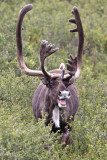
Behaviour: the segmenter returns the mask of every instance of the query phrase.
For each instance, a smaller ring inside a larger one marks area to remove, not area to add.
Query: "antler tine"
[[[74,19],[70,19],[69,22],[72,23],[76,24],[76,20]],[[70,32],[77,32],[78,31],[76,27],[75,29],[71,29]]]
[[[77,57],[74,58],[70,55],[71,60],[69,60],[68,59],[67,70],[71,71],[68,73],[72,76],[74,76],[77,69]]]
[[[59,77],[59,75],[53,75],[47,72],[44,67],[44,62],[47,57],[56,52],[59,48],[57,48],[53,49],[54,45],[55,44],[50,44],[52,43],[48,44],[48,41],[44,40],[42,40],[40,47],[40,53],[39,51],[40,57],[40,63],[41,69],[45,76],[46,77],[48,78],[46,79],[51,79],[57,77]]]
[[[67,69],[70,71],[69,74],[65,75],[65,78],[69,78],[72,77],[73,79],[73,80],[79,77],[81,72],[82,59],[82,55],[84,40],[84,36],[83,29],[79,13],[77,7],[74,6],[73,9],[72,13],[74,14],[75,18],[76,19],[70,19],[69,22],[72,23],[76,24],[77,28],[70,30],[70,32],[78,32],[78,35],[79,39],[78,46],[77,57],[73,58],[71,55],[71,60],[68,60]]]
[[[69,22],[72,23],[76,24],[76,23],[75,19],[69,19]]]

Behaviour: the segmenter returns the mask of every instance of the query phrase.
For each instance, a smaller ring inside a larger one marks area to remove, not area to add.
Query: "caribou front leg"
[[[62,149],[63,148],[64,148],[71,143],[71,139],[68,131],[67,131],[64,133],[63,134],[61,138]]]

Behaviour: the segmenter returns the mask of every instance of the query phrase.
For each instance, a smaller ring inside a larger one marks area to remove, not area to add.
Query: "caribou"
[[[71,140],[70,137],[69,132],[73,128],[69,125],[71,121],[73,121],[78,108],[79,102],[79,98],[77,89],[75,84],[75,80],[79,77],[81,72],[82,58],[83,51],[84,37],[83,29],[78,8],[74,6],[72,12],[74,16],[75,17],[69,20],[70,23],[74,23],[77,27],[74,29],[70,30],[70,32],[78,32],[78,41],[77,56],[73,58],[71,55],[67,62],[66,69],[65,71],[65,66],[62,62],[58,69],[55,69],[50,71],[46,71],[45,66],[45,59],[52,54],[56,52],[59,48],[55,48],[53,44],[47,42],[49,41],[43,40],[41,41],[39,54],[40,58],[40,66],[41,70],[33,70],[28,68],[25,63],[23,57],[22,33],[22,24],[25,14],[33,8],[33,4],[28,4],[21,9],[19,13],[17,24],[16,34],[17,50],[17,58],[19,66],[23,73],[30,76],[36,76],[41,77],[42,80],[40,84],[36,90],[32,101],[32,106],[34,114],[37,120],[42,117],[46,112],[46,118],[45,125],[47,126],[51,121],[52,123],[52,132],[54,132],[58,131],[62,133],[61,142],[63,147],[64,147],[69,144],[70,144]]]

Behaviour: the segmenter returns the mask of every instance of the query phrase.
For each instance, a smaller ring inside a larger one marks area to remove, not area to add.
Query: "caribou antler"
[[[48,42],[44,40],[41,42],[40,51],[40,58],[41,70],[43,71],[33,70],[29,69],[24,62],[23,57],[23,52],[22,37],[22,25],[23,19],[25,14],[33,8],[33,5],[31,4],[27,4],[29,5],[24,6],[21,10],[19,14],[17,25],[16,34],[17,50],[17,58],[19,65],[19,66],[24,73],[31,76],[37,76],[44,77],[46,76],[48,78],[56,78],[62,76],[59,74],[53,74],[46,72],[45,68],[44,67],[44,62],[45,58],[49,56],[58,50],[58,48],[53,49],[54,45],[53,44],[49,44],[48,46]]]
[[[44,40],[42,40],[40,47],[40,61],[41,69],[45,76],[46,77],[49,79],[55,78],[55,75],[53,75],[47,72],[44,67],[44,62],[46,58],[58,50],[60,48],[57,48],[53,49],[54,45],[55,44],[50,44],[52,43],[48,44],[48,41]],[[58,76],[57,74],[56,77]]]
[[[49,43],[45,40],[44,39],[41,43],[40,50],[40,60],[41,70],[43,71],[33,70],[29,69],[24,62],[23,57],[23,53],[22,36],[22,25],[23,19],[25,14],[33,8],[33,5],[31,4],[27,4],[29,5],[24,6],[21,10],[19,14],[17,25],[16,33],[17,49],[17,57],[19,65],[19,66],[24,73],[28,75],[33,76],[47,77],[47,79],[51,79],[61,77],[61,74],[55,73],[50,73],[45,70],[44,63],[45,59],[52,54],[58,50],[58,48],[53,49],[54,45],[52,44],[47,44]],[[78,78],[80,76],[82,60],[82,54],[84,39],[83,30],[79,14],[78,9],[75,7],[74,6],[72,14],[73,13],[75,17],[75,19],[70,19],[69,22],[74,23],[77,25],[77,28],[70,31],[73,32],[78,32],[79,37],[79,41],[78,48],[77,58],[73,58],[71,55],[71,60],[68,60],[67,68],[70,72],[67,74],[63,75],[63,79],[70,78],[72,77],[74,79]]]
[[[70,19],[69,22],[72,23],[76,24],[77,26],[78,27],[69,31],[72,32],[78,32],[79,40],[78,46],[77,57],[74,58],[70,55],[71,60],[68,60],[67,69],[69,72],[70,70],[69,74],[65,75],[65,78],[69,78],[71,75],[73,80],[74,80],[78,78],[79,78],[81,72],[82,58],[83,47],[84,41],[84,36],[83,29],[79,13],[77,7],[74,7],[72,13],[74,14],[75,18],[76,19]]]

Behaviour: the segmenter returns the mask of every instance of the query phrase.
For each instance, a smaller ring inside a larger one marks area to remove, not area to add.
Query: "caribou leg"
[[[71,139],[68,131],[64,133],[63,134],[61,138],[62,149],[63,148],[64,148],[71,143]]]

